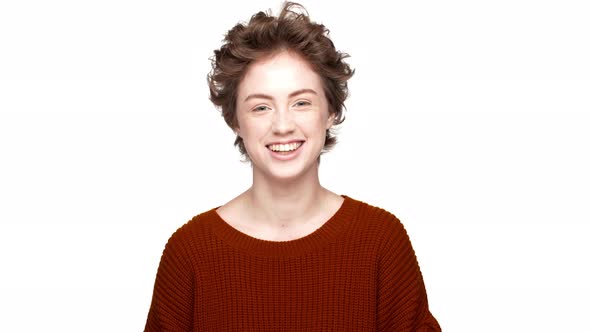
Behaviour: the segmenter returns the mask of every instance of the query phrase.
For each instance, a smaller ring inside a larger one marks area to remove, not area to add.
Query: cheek
[[[320,114],[316,113],[310,113],[305,116],[300,118],[298,122],[301,128],[303,128],[307,131],[309,131],[308,134],[312,134],[312,132],[322,132],[322,136],[325,129],[327,129],[326,125],[328,122],[328,116],[324,116]]]
[[[266,127],[268,127],[264,121],[242,121],[239,129],[239,133],[240,137],[246,141],[253,141],[257,140],[261,138],[265,135],[267,131]]]

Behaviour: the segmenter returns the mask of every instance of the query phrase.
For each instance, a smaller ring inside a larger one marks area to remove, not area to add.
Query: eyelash
[[[312,104],[306,101],[299,101],[294,104],[297,105],[301,103],[302,103],[304,104],[299,106],[307,106]]]
[[[258,112],[265,111],[260,109],[261,108],[269,108],[266,106],[258,106],[254,108],[253,111]]]
[[[257,112],[261,112],[266,110],[267,108],[268,109],[268,106],[261,105],[254,108],[253,111]],[[311,105],[311,103],[306,101],[298,101],[293,105],[297,106],[301,106],[300,107]],[[262,108],[266,108],[266,109],[260,109]],[[302,102],[302,105],[298,105],[301,104]]]

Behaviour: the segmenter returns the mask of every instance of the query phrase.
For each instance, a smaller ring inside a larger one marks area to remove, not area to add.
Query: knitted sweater
[[[407,234],[399,220],[389,212],[343,195],[344,202],[337,212],[319,228],[309,235],[291,241],[266,241],[242,233],[225,222],[214,209],[196,216],[176,231],[165,246],[156,277],[152,301],[144,331],[441,331],[438,323],[429,311],[426,291],[416,257]]]

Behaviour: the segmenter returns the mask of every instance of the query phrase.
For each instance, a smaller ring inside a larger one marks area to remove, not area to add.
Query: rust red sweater
[[[426,291],[416,257],[407,234],[399,220],[389,212],[343,195],[345,201],[334,216],[310,235],[290,241],[265,241],[242,233],[225,222],[213,209],[196,216],[173,234],[165,247],[157,273],[151,305],[144,331],[440,331],[439,325],[429,311]]]

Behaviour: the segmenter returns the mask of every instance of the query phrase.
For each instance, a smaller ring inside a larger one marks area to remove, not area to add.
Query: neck
[[[294,180],[283,180],[271,179],[264,175],[253,170],[253,184],[245,193],[245,198],[250,208],[250,212],[260,223],[279,228],[285,228],[302,225],[308,221],[322,209],[323,204],[331,193],[320,185],[318,171],[318,164],[306,173]]]

